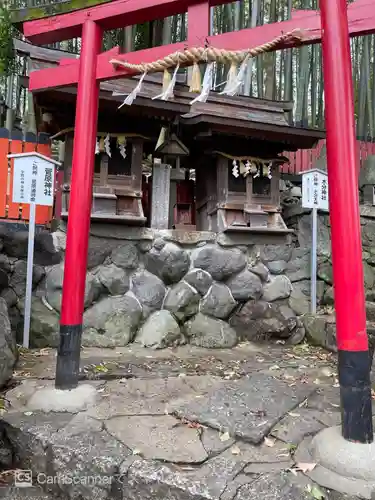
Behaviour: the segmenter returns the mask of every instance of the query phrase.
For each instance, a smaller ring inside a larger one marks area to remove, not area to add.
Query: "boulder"
[[[15,338],[12,334],[7,305],[4,299],[0,298],[0,389],[12,377],[13,369],[17,359],[17,351]]]
[[[201,269],[192,269],[185,275],[184,280],[196,289],[201,295],[205,295],[208,291],[212,284],[213,280],[211,276],[208,272]]]
[[[6,289],[9,285],[9,279],[8,274],[5,270],[0,268],[0,290],[2,290]]]
[[[8,273],[11,271],[11,264],[8,256],[4,254],[0,254],[0,269],[1,269]]]
[[[263,263],[267,263],[275,261],[283,261],[287,262],[290,260],[292,252],[292,247],[289,245],[263,245],[260,250],[260,257]]]
[[[272,278],[270,282],[264,285],[263,292],[263,300],[270,302],[274,302],[274,301],[288,298],[291,294],[293,288],[291,283],[288,277],[284,275],[280,275]]]
[[[51,311],[38,297],[32,297],[30,329],[30,347],[33,348],[58,347],[59,343],[59,316],[55,311]],[[19,303],[18,307],[21,313],[22,319],[24,312],[24,298]]]
[[[318,262],[317,277],[329,285],[333,285],[333,274],[332,263],[329,261]]]
[[[289,305],[297,315],[302,315],[310,312],[310,288],[311,286],[310,281],[305,280],[293,283],[293,288],[291,294],[289,298]],[[324,289],[324,282],[318,280],[317,285],[317,304],[321,303],[323,297]]]
[[[55,246],[52,234],[46,231],[41,231],[36,233],[34,243],[34,264],[44,266],[54,265],[60,262],[62,258],[62,254]],[[4,236],[4,252],[9,256],[21,259],[27,259],[28,241],[28,231],[16,231],[8,230]]]
[[[307,339],[311,344],[325,348],[330,351],[337,353],[335,316],[306,314],[302,319],[306,332]]]
[[[287,266],[287,262],[283,260],[278,260],[276,261],[272,261],[267,263],[268,268],[270,272],[274,275],[278,275],[283,274]]]
[[[25,295],[26,288],[27,268],[27,262],[19,260],[14,265],[13,272],[10,279],[9,286],[16,292],[17,296],[21,297]],[[44,277],[45,276],[45,272],[43,267],[34,264],[33,269],[33,287],[39,284]]]
[[[373,267],[370,266],[367,262],[363,262],[364,279],[365,287],[368,290],[372,290],[374,286],[375,282],[375,276]]]
[[[136,245],[130,241],[125,244],[115,248],[112,252],[111,257],[112,262],[118,267],[127,270],[133,270],[138,268],[139,262],[138,250]]]
[[[83,321],[84,329],[84,333],[82,342],[84,346],[106,347],[125,346],[133,340],[142,317],[142,308],[139,302],[131,292],[127,292],[124,296],[107,297],[97,302],[89,309],[85,311]]]
[[[237,343],[237,335],[234,329],[229,326],[229,324],[219,319],[210,318],[200,313],[184,325],[184,330],[191,343],[196,346],[207,348],[229,348],[234,347]]]
[[[184,281],[181,281],[169,289],[164,301],[163,308],[169,311],[181,322],[183,322],[187,319],[193,316],[198,312],[200,296],[198,292],[188,283]]]
[[[227,249],[212,245],[205,245],[204,247],[200,248],[195,252],[194,259],[194,267],[202,269],[208,272],[215,280],[220,281],[230,278],[232,275],[237,273],[246,267],[246,255],[237,248],[231,249]]]
[[[8,308],[10,308],[14,306],[18,303],[18,297],[14,290],[10,288],[7,288],[1,291],[0,297],[1,297],[6,301]]]
[[[132,276],[132,285],[131,289],[139,301],[149,309],[152,310],[161,309],[166,292],[166,288],[162,281],[156,276],[146,271],[140,271]]]
[[[155,240],[153,249],[146,255],[146,269],[160,278],[168,285],[177,283],[182,279],[189,269],[190,265],[190,259],[188,253],[174,243],[167,243],[162,246],[158,244],[159,240]]]
[[[325,256],[329,258],[331,257],[330,231],[328,225],[326,225],[326,220],[324,216],[318,216],[317,235],[317,247],[318,255]],[[311,214],[302,216],[298,220],[298,226],[297,230],[298,240],[300,247],[305,248],[311,248],[312,242],[312,229],[311,225],[312,223]]]
[[[157,311],[151,314],[139,331],[134,341],[146,347],[149,347],[155,349],[159,349],[183,344],[185,341],[184,337],[181,332],[178,323],[170,312],[166,310],[160,310],[162,311]]]
[[[114,264],[109,264],[111,265],[101,266],[97,273],[97,277],[105,289],[112,295],[122,295],[126,293],[129,289],[130,285],[128,276],[124,270],[118,267]]]
[[[64,272],[64,264],[62,263],[51,268],[46,277],[46,297],[47,301],[56,311],[60,312],[61,308],[61,304]],[[86,310],[94,301],[98,299],[103,288],[98,278],[94,275],[88,272],[86,275],[85,297],[84,306]]]
[[[262,282],[258,276],[247,269],[244,269],[239,273],[231,277],[226,283],[230,290],[235,300],[241,301],[245,301],[251,299],[255,299],[259,298],[262,294]]]
[[[200,306],[200,312],[205,315],[221,319],[227,319],[234,309],[236,307],[237,303],[232,294],[229,288],[225,285],[221,283],[214,283],[210,288],[208,292],[201,301]]]
[[[303,280],[310,279],[311,275],[311,265],[310,248],[303,247],[305,248],[295,248],[293,249],[291,258],[286,267],[285,273],[288,277],[292,283]]]
[[[267,267],[261,262],[259,262],[250,268],[251,272],[255,274],[264,282],[268,282],[269,280],[269,271]]]
[[[262,300],[258,301],[252,300],[246,303],[230,320],[230,324],[236,331],[239,337],[248,340],[253,340],[275,336],[279,338],[287,338],[291,336],[297,325],[297,319],[293,311],[285,305],[278,305],[273,303],[269,303]]]

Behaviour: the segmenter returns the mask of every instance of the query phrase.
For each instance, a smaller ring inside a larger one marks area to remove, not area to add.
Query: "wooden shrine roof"
[[[222,96],[215,92],[211,93],[207,103],[190,104],[194,95],[188,91],[185,74],[178,75],[173,99],[169,101],[153,100],[153,96],[160,95],[162,74],[152,74],[145,78],[141,91],[133,105],[117,109],[126,96],[114,96],[113,92],[127,94],[131,92],[137,83],[137,77],[100,83],[100,115],[107,114],[111,126],[115,127],[115,123],[125,123],[124,114],[138,119],[145,116],[152,120],[171,121],[178,117],[182,127],[194,130],[210,129],[221,134],[244,136],[274,142],[284,143],[287,149],[293,150],[313,147],[315,143],[326,136],[324,131],[297,127],[289,125],[288,117],[293,107],[292,102],[282,102],[246,97],[234,97]],[[52,112],[61,128],[73,127],[76,87],[66,87],[34,93],[36,105]],[[17,42],[17,50],[24,53],[29,53],[31,61],[31,71],[56,66],[61,59],[77,57],[62,51],[38,47],[24,42]],[[155,123],[155,129],[160,130],[160,123]],[[109,130],[109,132],[118,132],[121,130]],[[61,107],[62,102],[67,105]]]

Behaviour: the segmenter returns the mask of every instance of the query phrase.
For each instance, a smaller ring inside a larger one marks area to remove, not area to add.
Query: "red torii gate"
[[[317,43],[322,39],[324,67],[328,164],[332,249],[339,358],[339,375],[342,404],[342,426],[344,439],[367,444],[373,440],[370,375],[366,321],[356,164],[355,131],[349,37],[375,32],[375,14],[372,0],[358,0],[347,8],[346,0],[321,0],[321,20],[318,11],[296,11],[292,20],[210,37],[210,7],[230,2],[222,0],[115,0],[97,6],[44,19],[23,23],[24,33],[32,43],[46,44],[82,35],[82,49],[79,61],[62,61],[60,67],[33,72],[30,76],[30,89],[36,91],[78,83],[71,191],[61,317],[60,336],[56,374],[56,389],[74,389],[78,381],[87,256],[92,196],[92,190],[98,107],[99,81],[132,75],[131,71],[112,67],[110,60],[114,57],[134,63],[151,62],[188,46],[204,45],[206,39],[213,47],[237,50],[260,45],[296,28],[305,30],[304,44]],[[113,29],[166,17],[188,11],[188,37],[187,42],[125,54],[116,49],[100,54],[103,30]]]

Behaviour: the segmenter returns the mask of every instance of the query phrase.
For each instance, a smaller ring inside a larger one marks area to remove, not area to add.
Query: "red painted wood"
[[[6,215],[7,186],[8,174],[8,160],[7,156],[9,152],[9,142],[8,138],[2,138],[0,141],[0,217],[5,217]]]
[[[12,199],[13,183],[13,168],[14,160],[11,160],[10,177],[10,188],[8,200],[8,218],[13,219],[19,219],[19,209],[20,205],[17,203],[13,203]],[[10,147],[10,153],[14,154],[23,152],[23,142],[18,140],[12,140]]]
[[[189,46],[199,45],[204,46],[206,39],[210,34],[210,7],[209,2],[210,1],[206,0],[192,5],[188,7],[188,42]]]
[[[25,22],[23,25],[24,34],[29,40],[36,44],[46,44],[81,36],[83,23],[88,19],[98,22],[104,30],[109,30],[146,22],[167,17],[186,12],[189,6],[197,3],[197,0],[116,0],[111,2],[51,17]],[[232,0],[213,0],[210,5],[229,3]]]
[[[96,23],[88,20],[83,27],[81,61],[78,86],[73,154],[72,175],[69,208],[63,289],[60,321],[62,325],[82,325],[89,235],[91,212],[96,138],[99,94],[99,86],[95,78],[96,71],[97,57],[101,47],[102,37],[102,31]]]

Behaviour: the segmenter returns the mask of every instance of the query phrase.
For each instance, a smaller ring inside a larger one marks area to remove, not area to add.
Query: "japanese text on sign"
[[[329,211],[328,186],[328,177],[324,172],[318,171],[311,171],[302,174],[302,204],[304,208],[314,208]]]
[[[27,204],[34,203],[38,205],[52,206],[54,201],[54,179],[55,175],[53,163],[44,158],[33,155],[25,156],[14,157],[13,178],[13,202]]]

